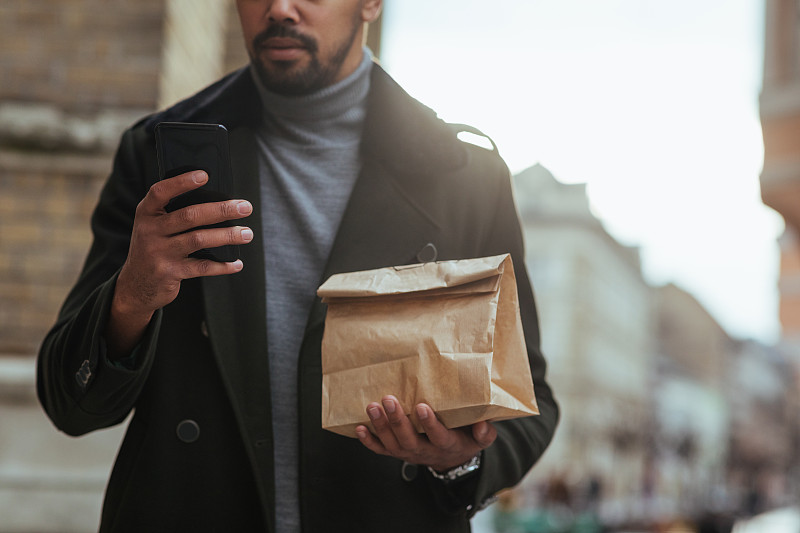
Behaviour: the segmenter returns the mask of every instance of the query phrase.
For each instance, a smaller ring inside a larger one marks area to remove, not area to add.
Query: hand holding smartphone
[[[167,211],[172,211],[196,204],[229,200],[232,194],[232,178],[227,131],[223,125],[215,124],[170,122],[157,123],[155,130],[159,171],[159,180],[173,177],[193,170],[204,170],[208,176],[208,182],[200,188],[180,195],[172,200],[166,207]],[[228,245],[216,248],[203,249],[193,253],[189,257],[209,259],[221,262],[235,261],[239,256],[239,247],[235,245]],[[226,221],[209,227],[225,227],[233,225],[233,221]]]

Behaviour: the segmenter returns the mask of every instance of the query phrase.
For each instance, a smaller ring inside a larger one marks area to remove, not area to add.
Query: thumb
[[[497,432],[493,425],[486,421],[476,422],[472,427],[472,433],[474,439],[481,449],[487,448],[489,446],[494,442],[497,436]]]

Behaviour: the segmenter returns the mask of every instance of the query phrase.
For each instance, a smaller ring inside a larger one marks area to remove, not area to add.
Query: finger
[[[442,450],[446,450],[452,447],[455,443],[455,439],[451,431],[439,421],[431,407],[425,404],[418,404],[416,407],[416,412],[424,431],[432,444],[436,447]]]
[[[389,452],[400,449],[398,442],[382,406],[378,402],[373,402],[368,405],[366,410],[374,429],[375,436],[387,450]]]
[[[366,426],[360,425],[356,427],[356,436],[363,445],[375,453],[382,455],[389,455],[386,449],[376,437],[372,435]]]
[[[477,444],[483,449],[491,445],[495,440],[497,436],[496,428],[489,421],[481,421],[472,425],[472,435]]]
[[[174,238],[174,249],[184,258],[195,251],[227,245],[235,245],[246,244],[252,241],[253,237],[253,233],[250,228],[238,226],[230,227],[201,229],[177,235]]]
[[[404,411],[396,397],[389,395],[382,398],[382,404],[388,420],[390,428],[394,434],[397,441],[401,448],[415,454],[424,442]]]
[[[230,201],[194,204],[174,211],[166,216],[163,222],[163,226],[168,234],[179,234],[197,227],[211,225],[226,221],[244,218],[250,215],[253,211],[252,204],[245,200],[228,200]]]
[[[181,262],[172,267],[171,271],[176,279],[181,280],[202,277],[218,276],[237,273],[243,269],[243,262],[238,260],[231,262],[220,262],[209,259],[202,259],[186,258]]]
[[[174,198],[186,192],[199,188],[207,183],[208,179],[207,173],[200,170],[188,172],[171,178],[161,180],[152,185],[146,196],[141,202],[140,207],[149,213],[153,213],[163,211],[168,203]]]

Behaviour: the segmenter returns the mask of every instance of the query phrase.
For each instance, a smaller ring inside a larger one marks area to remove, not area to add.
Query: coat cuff
[[[155,350],[162,314],[161,309],[155,313],[141,340],[130,356],[122,360],[113,361],[108,357],[105,334],[117,277],[116,275],[101,287],[94,308],[98,311],[88,346],[88,355],[75,371],[75,378],[82,394],[78,403],[82,411],[88,414],[102,414],[117,409],[120,402],[127,403],[128,391],[138,393],[144,380],[143,374],[148,372],[155,354]]]

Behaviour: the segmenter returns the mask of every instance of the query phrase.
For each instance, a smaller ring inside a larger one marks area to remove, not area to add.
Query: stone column
[[[163,108],[191,95],[217,79],[224,73],[225,36],[228,19],[228,0],[167,0],[162,53],[162,66],[159,84],[159,93],[158,106]]]

